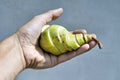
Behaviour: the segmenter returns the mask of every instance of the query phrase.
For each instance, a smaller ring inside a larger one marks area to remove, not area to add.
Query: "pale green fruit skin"
[[[40,40],[40,47],[42,47],[42,49],[50,53],[59,54],[57,53],[61,54],[60,53],[53,43],[50,36],[49,29],[46,29],[46,31],[44,31],[41,33]]]
[[[89,36],[93,36],[90,34],[75,34],[76,38],[76,40],[80,46],[81,46],[86,43],[88,43],[93,39]]]
[[[85,43],[87,43],[91,41],[92,39],[91,35],[92,37],[92,34],[83,34]]]
[[[67,52],[67,51],[63,44],[61,38],[62,40],[60,33],[61,35],[60,30],[64,27],[61,27],[57,25],[51,25],[49,29],[51,39],[55,47],[58,49],[59,53],[55,54],[54,52],[54,55],[59,55],[63,53]]]
[[[61,27],[59,34],[60,34],[61,40],[64,47],[67,51],[73,51],[72,47],[69,45],[68,41],[69,37],[68,39],[70,33],[71,32],[69,32],[63,27]]]
[[[84,44],[89,42],[90,40],[91,42],[91,39],[88,34],[73,34],[68,31],[63,27],[59,25],[52,25],[48,27],[46,28],[48,29],[44,29],[41,35],[40,42],[40,44],[41,48],[47,52],[48,52],[54,55],[58,55],[57,56],[67,52],[70,51],[76,50],[77,49]]]
[[[74,34],[70,33],[69,33],[67,37],[68,40],[67,43],[70,47],[74,50],[78,49],[80,46],[76,40],[76,38]]]
[[[85,42],[84,38],[82,37],[84,37],[83,34],[75,34],[76,38],[76,40],[81,47]]]

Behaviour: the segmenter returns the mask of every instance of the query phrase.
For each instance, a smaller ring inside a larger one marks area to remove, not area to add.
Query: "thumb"
[[[47,12],[37,16],[36,17],[38,20],[40,18],[41,21],[43,25],[44,25],[56,19],[60,16],[61,16],[62,12],[63,14],[63,10],[64,9],[61,8],[57,9],[51,10]]]
[[[47,12],[36,16],[32,19],[26,24],[22,27],[21,27],[19,31],[21,31],[29,34],[29,33],[33,35],[34,37],[38,37],[40,34],[42,26],[56,19],[60,16],[61,16],[62,12],[63,14],[63,10],[64,9],[61,8],[57,9],[51,10]]]

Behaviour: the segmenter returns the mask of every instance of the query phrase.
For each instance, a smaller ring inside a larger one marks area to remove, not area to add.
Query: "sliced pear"
[[[95,35],[89,34],[73,34],[68,31],[63,27],[59,25],[54,25],[48,26],[50,25],[45,25],[42,30],[41,36],[40,39],[40,44],[41,48],[47,52],[51,53],[55,55],[60,55],[67,52],[68,51],[72,51],[77,49],[81,47],[79,46],[81,46],[86,43],[88,43],[92,40],[96,41],[98,44],[99,48],[102,48],[102,45],[99,40],[95,37],[93,36]]]
[[[42,33],[41,33],[40,46],[47,52],[56,54],[60,54],[60,53],[53,43],[50,37],[49,29],[47,29]]]
[[[78,49],[80,46],[76,40],[76,38],[74,34],[70,33],[67,35],[67,44],[74,50]]]
[[[85,42],[83,34],[75,34],[76,40],[81,47],[83,44],[85,44]]]
[[[52,41],[55,46],[60,52],[60,54],[59,53],[55,55],[60,55],[61,54],[66,52],[67,51],[62,43],[61,36],[60,38],[60,33],[59,33],[61,29],[61,27],[57,25],[52,25],[52,27],[51,25],[49,29],[50,33],[50,37]]]
[[[67,51],[72,51],[73,50],[71,46],[69,45],[67,37],[68,37],[69,32],[63,27],[62,26],[59,32],[61,39],[62,43],[64,47]]]

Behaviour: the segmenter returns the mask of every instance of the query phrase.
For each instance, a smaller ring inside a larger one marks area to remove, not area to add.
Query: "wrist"
[[[20,46],[19,41],[16,34],[15,34],[11,36],[0,43],[0,80],[2,79],[2,80],[4,79],[9,80],[7,79],[11,80],[15,78],[21,71],[25,69],[25,63],[24,56],[22,50],[22,48]]]

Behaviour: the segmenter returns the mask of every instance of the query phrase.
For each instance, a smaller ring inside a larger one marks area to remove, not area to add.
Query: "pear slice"
[[[84,43],[85,45],[85,41],[83,37],[84,37],[83,34],[75,34],[76,40],[81,47]]]
[[[73,50],[69,44],[68,41],[67,36],[69,33],[64,27],[60,27],[59,32],[59,36],[60,34],[61,40],[63,45],[66,50],[66,52],[71,51]]]
[[[56,48],[59,50],[60,54],[59,53],[54,55],[59,55],[63,53],[67,52],[67,51],[62,43],[62,39],[61,41],[62,38],[60,37],[60,33],[59,33],[62,27],[61,27],[57,25],[52,25],[49,27],[50,37],[51,39]]]
[[[47,28],[46,30],[42,32],[40,38],[41,38],[40,41],[40,45],[43,49],[44,50],[47,52],[56,54],[60,54],[60,53],[53,43],[50,36],[49,29]]]
[[[67,36],[67,44],[74,50],[78,49],[80,46],[76,40],[76,39],[75,35],[69,32],[69,34]]]

